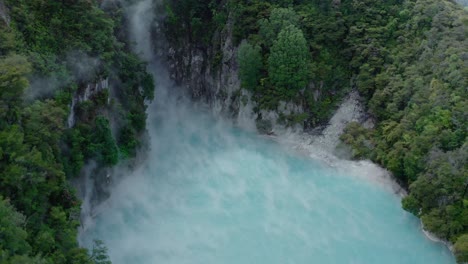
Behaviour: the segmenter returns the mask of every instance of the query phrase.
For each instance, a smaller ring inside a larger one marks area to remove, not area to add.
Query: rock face
[[[77,188],[79,197],[83,200],[82,215],[86,215],[89,214],[91,209],[102,201],[106,200],[110,194],[108,187],[110,179],[107,175],[110,175],[110,168],[99,166],[93,161],[89,161],[82,170],[79,177],[76,178],[72,183]],[[77,89],[73,95],[70,107],[70,111],[67,120],[67,124],[68,128],[73,128],[77,121],[77,113],[79,104],[85,102],[94,100],[97,95],[102,91],[110,89],[109,81],[108,77],[104,77],[95,82],[88,83]],[[110,102],[109,92],[107,95],[107,106]]]
[[[109,89],[109,79],[107,78],[103,78],[98,81],[99,82],[93,83],[91,83],[87,84],[85,88],[81,91],[79,90],[74,93],[71,104],[70,105],[70,112],[67,121],[68,128],[72,128],[75,124],[75,113],[76,109],[75,108],[78,102],[79,103],[84,102],[90,100],[90,98],[94,96],[100,92],[104,90]]]
[[[192,44],[187,37],[181,37],[180,44],[169,43],[168,53],[167,57],[169,66],[170,75],[177,85],[181,86],[194,100],[208,104],[214,113],[223,115],[233,119],[240,125],[249,128],[257,127],[260,132],[268,134],[273,133],[273,127],[281,117],[303,114],[305,108],[301,103],[285,102],[280,102],[278,108],[273,111],[260,111],[250,92],[240,88],[240,82],[238,72],[239,68],[237,58],[238,47],[233,40],[233,20],[231,14],[223,30],[215,33],[211,44],[206,47]],[[316,85],[312,85],[306,89],[313,89]]]
[[[218,111],[226,113],[228,112],[237,113],[239,106],[238,98],[240,90],[240,81],[238,77],[237,48],[233,43],[232,34],[233,22],[230,17],[225,27],[222,31],[215,34],[214,46],[206,47],[198,46],[190,43],[188,39],[182,39],[182,45],[170,47],[168,55],[170,74],[172,79],[189,93],[194,100],[202,101],[208,104]]]
[[[367,122],[366,116],[360,101],[360,96],[356,91],[352,91],[343,101],[340,106],[337,110],[334,115],[330,120],[328,125],[323,131],[321,136],[314,140],[314,144],[319,144],[321,148],[331,152],[337,147],[340,141],[339,137],[344,131],[347,125],[351,122],[358,122],[362,123]]]
[[[455,1],[463,6],[467,7],[468,5],[468,0],[457,0]]]
[[[0,0],[0,18],[8,27],[10,23],[10,18],[8,14],[8,11],[5,5],[3,0]]]

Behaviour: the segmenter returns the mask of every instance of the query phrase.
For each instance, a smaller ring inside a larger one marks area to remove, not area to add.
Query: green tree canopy
[[[273,44],[281,30],[290,25],[298,27],[299,25],[299,17],[295,11],[291,8],[274,8],[271,13],[268,19],[259,20],[260,32],[259,32],[262,37],[264,41],[266,46],[269,47]]]
[[[301,30],[295,26],[289,25],[284,28],[279,34],[277,39],[271,49],[270,55],[268,59],[268,73],[271,81],[275,87],[281,91],[284,90],[287,95],[292,96],[300,89],[304,88],[308,83],[310,76],[310,68],[311,60],[306,40]]]
[[[25,218],[23,215],[16,211],[14,207],[6,200],[4,200],[0,195],[0,253],[2,250],[10,255],[23,254],[28,253],[31,249],[30,245],[26,241],[27,236],[27,232],[23,228],[25,222]]]
[[[0,60],[0,128],[6,124],[10,124],[19,119],[18,110],[22,101],[23,92],[27,87],[29,83],[25,76],[26,74],[30,72],[30,65],[24,57],[19,55],[10,55]]]
[[[457,261],[460,263],[464,263],[468,262],[468,234],[463,234],[465,235],[460,236],[454,246],[454,250],[456,255]]]
[[[241,80],[241,86],[246,89],[253,90],[255,89],[261,76],[260,74],[263,67],[261,51],[259,46],[253,46],[245,41],[241,43],[238,51],[239,71],[239,76]]]

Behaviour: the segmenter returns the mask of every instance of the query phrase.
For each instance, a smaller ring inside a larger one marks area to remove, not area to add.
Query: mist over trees
[[[99,7],[98,1],[70,1],[6,0],[1,2],[0,33],[0,263],[109,263],[103,243],[96,242],[94,252],[78,247],[77,235],[80,212],[80,202],[69,181],[78,175],[87,161],[93,159],[101,166],[112,166],[120,160],[134,157],[141,142],[141,135],[145,132],[146,108],[144,101],[153,99],[153,80],[146,71],[145,66],[121,39],[125,39],[120,8],[117,6],[104,10]],[[75,96],[103,78],[117,85],[118,95],[112,99],[108,89],[103,89],[76,104],[72,110],[70,105]],[[69,127],[66,121],[71,110],[76,112],[74,126]],[[111,120],[115,123],[112,129]]]
[[[357,123],[350,124],[342,137],[343,142],[351,146],[355,159],[370,159],[390,170],[398,181],[409,190],[409,195],[403,199],[402,208],[420,217],[427,230],[454,244],[454,250],[459,263],[468,262],[468,144],[467,140],[468,86],[468,15],[462,7],[449,0],[366,0],[344,1],[240,0],[236,1],[168,0],[165,5],[168,41],[181,45],[194,45],[208,51],[215,36],[225,28],[228,18],[232,18],[234,44],[239,46],[238,58],[242,87],[251,91],[260,109],[277,109],[280,101],[301,101],[305,111],[300,117],[292,117],[293,123],[325,124],[335,107],[350,90],[357,89],[364,98],[364,103],[376,126],[366,129]],[[153,81],[146,68],[125,42],[124,18],[118,4],[102,9],[98,0],[59,1],[55,0],[3,0],[0,20],[0,263],[109,263],[104,245],[98,240],[92,253],[77,246],[77,231],[79,223],[80,202],[68,181],[78,175],[88,160],[96,160],[103,168],[135,156],[146,129],[146,101],[153,98]],[[115,94],[106,89],[75,105],[76,124],[69,128],[66,122],[73,96],[105,77],[118,87]],[[33,77],[59,80],[47,93],[29,94]],[[76,54],[93,61],[90,72],[76,70]]]

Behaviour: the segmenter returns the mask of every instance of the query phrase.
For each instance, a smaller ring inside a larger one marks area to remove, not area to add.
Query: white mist
[[[93,221],[88,221],[81,237],[83,246],[91,246],[93,239],[102,239],[109,249],[109,254],[113,263],[189,263],[193,264],[266,263],[352,263],[455,264],[452,254],[445,246],[428,240],[421,231],[418,220],[401,209],[400,198],[391,187],[391,181],[381,169],[371,163],[343,161],[331,155],[326,147],[336,143],[336,130],[328,129],[325,137],[313,140],[299,134],[285,134],[277,138],[279,142],[237,128],[190,103],[181,96],[176,96],[168,81],[166,71],[155,62],[150,67],[158,83],[156,99],[150,110],[149,127],[151,151],[145,164],[138,171],[130,172],[113,187],[111,196]],[[154,1],[143,0],[128,8],[136,50],[146,59],[152,60],[150,26],[153,21],[149,12]]]

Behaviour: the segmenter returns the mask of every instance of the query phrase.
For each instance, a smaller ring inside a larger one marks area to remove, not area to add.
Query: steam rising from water
[[[156,104],[150,124],[152,150],[145,166],[139,170],[129,174],[113,189],[112,196],[83,237],[83,243],[88,246],[94,237],[104,240],[114,263],[341,263],[454,263],[451,254],[445,247],[429,241],[419,229],[419,223],[416,218],[402,211],[399,198],[391,189],[367,180],[382,174],[380,170],[366,171],[370,166],[335,160],[330,162],[335,168],[318,160],[313,160],[291,148],[250,132],[245,132],[194,107],[182,100],[166,98],[167,105]],[[360,169],[365,178],[358,178]]]
[[[101,239],[107,244],[112,263],[272,263],[425,263],[454,263],[453,256],[446,248],[425,238],[416,219],[401,209],[400,200],[385,171],[368,162],[353,162],[341,160],[332,155],[326,147],[335,142],[337,128],[318,140],[296,133],[283,133],[274,140],[244,131],[192,104],[182,96],[177,96],[167,80],[166,71],[155,63],[150,67],[159,83],[155,102],[150,111],[149,125],[151,151],[144,166],[133,172],[119,172],[126,175],[114,186],[110,199],[99,209],[97,217],[92,221],[87,221],[80,242],[88,247],[93,239]],[[137,44],[136,49],[144,56],[152,56],[149,32],[150,19],[141,19],[154,2],[145,0],[128,9],[132,15],[132,31]]]

